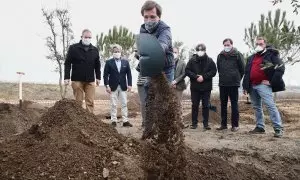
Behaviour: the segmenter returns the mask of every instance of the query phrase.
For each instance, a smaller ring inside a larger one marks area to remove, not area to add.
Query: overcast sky
[[[49,33],[49,29],[45,23],[41,11],[41,7],[50,10],[59,7],[68,7],[70,10],[75,38],[75,42],[79,42],[82,29],[89,28],[92,32],[94,37],[93,44],[95,44],[96,34],[105,33],[114,25],[122,25],[128,28],[134,33],[138,33],[140,25],[144,22],[139,10],[145,0],[51,0],[32,0],[30,1],[20,0],[1,1],[0,12],[1,32],[0,57],[0,81],[17,81],[16,71],[22,71],[26,73],[24,81],[30,82],[57,83],[58,79],[58,74],[53,72],[55,64],[44,57],[48,54],[45,45],[45,38]],[[270,10],[274,10],[280,8],[287,11],[287,17],[291,20],[295,20],[296,25],[300,25],[300,15],[297,16],[292,13],[292,9],[289,3],[284,3],[274,7],[272,5],[271,0],[198,0],[157,0],[163,8],[162,19],[171,27],[174,41],[177,40],[183,41],[189,49],[201,41],[207,45],[207,53],[215,60],[218,54],[223,48],[222,43],[223,39],[229,37],[233,39],[234,45],[242,52],[247,52],[248,49],[243,40],[245,27],[248,27],[251,23],[259,20],[262,13],[266,14]],[[288,84],[300,85],[299,73],[300,69],[300,63],[292,67],[288,67],[284,78]]]

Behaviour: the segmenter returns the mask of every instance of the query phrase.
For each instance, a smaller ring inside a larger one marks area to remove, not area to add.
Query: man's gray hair
[[[116,48],[121,51],[122,51],[122,47],[118,44],[113,44],[112,47],[112,51],[115,47]]]
[[[82,32],[82,35],[87,32],[91,33],[92,32],[88,29],[84,29]]]

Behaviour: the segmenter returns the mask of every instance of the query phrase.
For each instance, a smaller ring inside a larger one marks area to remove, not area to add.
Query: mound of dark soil
[[[0,150],[0,179],[103,179],[103,177],[116,178],[131,179],[143,176],[138,167],[139,161],[137,161],[140,151],[136,141],[128,139],[117,133],[117,131],[109,125],[101,122],[92,114],[83,109],[75,100],[61,100],[52,107],[41,117],[41,121],[37,124],[32,126],[29,130],[9,140],[2,142]],[[136,170],[133,173],[132,169]]]
[[[4,103],[0,103],[0,139],[8,137],[12,135],[21,133],[30,128],[33,124],[37,122],[40,117],[41,117],[42,113],[46,111],[44,107],[38,104],[28,101],[24,101],[23,104],[22,108],[19,108],[19,105],[10,104]]]

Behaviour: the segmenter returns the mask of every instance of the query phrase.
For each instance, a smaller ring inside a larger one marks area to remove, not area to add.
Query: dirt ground
[[[142,161],[144,149],[152,148],[148,142],[140,140],[142,133],[140,113],[138,111],[138,101],[132,99],[130,107],[131,111],[135,112],[135,116],[129,118],[134,127],[130,128],[123,128],[120,117],[116,130],[110,126],[110,121],[106,116],[109,112],[110,106],[97,104],[94,115],[88,113],[73,102],[59,102],[53,107],[48,109],[36,104],[32,103],[20,110],[17,106],[6,104],[0,104],[0,117],[6,117],[6,123],[10,122],[13,130],[8,133],[5,128],[0,128],[2,135],[2,141],[0,138],[0,179],[103,179],[108,176],[108,179],[145,179]],[[262,135],[251,135],[247,132],[254,127],[254,120],[253,111],[250,106],[243,103],[240,107],[241,113],[240,130],[234,133],[229,130],[221,132],[215,130],[219,125],[219,112],[211,116],[212,131],[203,131],[200,123],[198,129],[192,130],[187,128],[183,130],[185,137],[184,141],[185,145],[184,150],[186,161],[186,179],[289,179],[300,179],[300,101],[277,102],[283,116],[284,128],[284,137],[280,139],[274,138],[271,124],[266,115],[266,127],[267,133]],[[190,109],[183,109],[184,122],[189,123]],[[0,119],[0,127],[4,127],[3,118]],[[155,148],[150,152],[154,154],[159,152]],[[175,157],[165,156],[166,159]]]
[[[270,175],[270,179],[299,179],[300,175],[300,101],[288,101],[280,102],[280,100],[277,104],[282,116],[284,128],[284,137],[280,139],[273,137],[273,131],[272,124],[268,117],[268,113],[265,111],[266,123],[266,134],[258,135],[252,135],[247,133],[255,127],[254,112],[249,104],[245,104],[245,102],[240,102],[240,130],[237,132],[231,132],[229,129],[221,132],[215,130],[220,124],[220,113],[219,106],[217,114],[211,111],[210,121],[212,129],[211,131],[203,131],[200,123],[198,129],[194,130],[188,128],[184,129],[185,140],[185,144],[193,150],[198,155],[206,157],[212,157],[219,158],[227,162],[234,167],[239,167],[242,165],[251,165],[263,173]],[[142,134],[141,121],[141,117],[137,117],[130,120],[134,124],[134,128],[122,128],[120,122],[117,128],[118,132],[128,137],[140,138]],[[184,121],[187,125],[191,123],[190,109],[184,109]],[[95,113],[101,113],[109,109],[103,109],[103,111],[98,111]],[[199,120],[201,123],[201,111],[200,109]],[[228,127],[230,127],[230,120],[228,120]],[[219,166],[212,166],[210,168],[215,168]],[[212,103],[218,105],[216,101]],[[104,121],[110,123],[108,119]],[[233,175],[229,175],[228,177],[233,177]],[[259,179],[265,179],[260,177]]]
[[[43,106],[39,104],[32,102],[28,101],[24,101],[23,104],[22,108],[19,108],[19,105],[15,105],[6,103],[0,103],[0,140],[5,137],[15,134],[17,134],[21,133],[30,128],[32,124],[36,123],[41,116],[46,110],[47,109]]]

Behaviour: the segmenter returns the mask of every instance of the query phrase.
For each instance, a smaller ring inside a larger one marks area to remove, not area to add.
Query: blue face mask
[[[145,29],[149,32],[150,32],[155,28],[158,23],[158,21],[149,21],[145,22]]]

